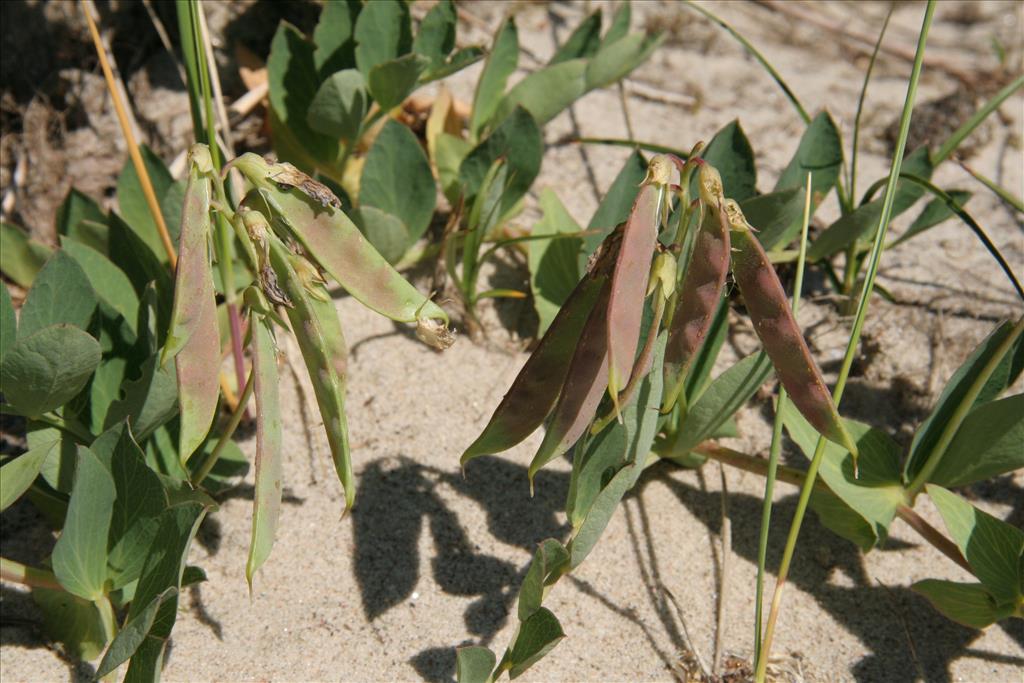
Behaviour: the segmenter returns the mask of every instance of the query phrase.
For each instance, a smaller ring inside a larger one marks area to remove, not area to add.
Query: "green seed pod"
[[[253,576],[269,556],[273,546],[279,519],[282,493],[281,470],[282,423],[280,411],[278,388],[277,355],[269,321],[261,316],[253,315],[251,319],[253,357],[254,389],[257,418],[257,449],[255,463],[255,486],[250,546],[246,566],[246,577],[251,595]]]
[[[171,324],[160,362],[175,357],[180,410],[179,457],[184,464],[206,438],[215,416],[219,398],[220,344],[214,286],[209,253],[209,236],[211,228],[210,208],[212,187],[210,153],[204,145],[194,145],[190,151],[190,169],[182,215]]]
[[[699,183],[704,210],[700,228],[697,232],[689,262],[684,274],[677,305],[672,320],[665,356],[664,372],[666,392],[661,412],[667,412],[675,403],[683,386],[683,382],[690,363],[702,345],[709,329],[724,288],[730,261],[730,231],[728,219],[723,207],[722,185],[719,173],[707,163],[700,167]]]
[[[267,202],[309,256],[358,300],[368,307],[396,321],[415,322],[419,317],[448,321],[448,315],[406,281],[367,240],[340,208],[329,189],[287,164],[271,164],[256,154],[246,153],[231,162],[261,193],[263,200],[249,204],[251,208],[260,209]]]
[[[336,471],[344,491],[347,512],[354,502],[355,488],[344,403],[344,382],[338,374],[336,349],[339,341],[343,344],[340,334],[340,324],[332,303],[316,305],[306,291],[305,285],[292,267],[292,258],[296,257],[268,230],[268,242],[270,263],[284,292],[293,303],[293,307],[287,309],[287,315],[306,365],[323,421]]]
[[[793,404],[819,433],[850,451],[856,464],[857,448],[840,418],[830,393],[801,333],[779,279],[762,246],[755,236],[737,204],[732,200],[726,200],[724,207],[729,220],[733,250],[732,267],[734,278],[740,290],[758,336]]]

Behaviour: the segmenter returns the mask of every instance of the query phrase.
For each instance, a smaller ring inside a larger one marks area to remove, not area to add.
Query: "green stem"
[[[853,126],[853,130],[849,184],[849,204],[846,212],[853,212],[852,202],[856,194],[857,161],[859,144],[860,122],[868,85],[873,71],[883,38],[896,5],[891,4],[884,21],[867,67],[863,84],[859,97]]]
[[[246,411],[246,406],[253,392],[254,384],[254,372],[250,372],[249,376],[237,406],[232,414],[224,432],[220,436],[216,445],[192,477],[192,482],[195,486],[199,486],[213,468],[227,444],[233,435]]]
[[[61,591],[65,590],[61,585],[54,574],[48,570],[31,567],[9,559],[0,557],[0,576],[3,580],[31,587]]]
[[[839,405],[856,352],[884,246],[894,201],[907,138],[928,35],[936,7],[936,0],[929,0],[923,20],[900,123],[900,133],[891,166],[878,227],[875,234],[864,285],[858,305],[851,334],[833,394],[835,405]],[[827,441],[820,437],[807,473],[807,477],[802,488],[782,558],[765,632],[760,660],[754,678],[760,683],[764,681],[780,607],[782,593],[789,571],[803,519],[824,454]]]
[[[1024,331],[1024,317],[1022,317],[992,355],[990,359],[974,379],[969,389],[946,424],[939,439],[920,470],[908,487],[910,500],[914,500],[930,479],[960,427],[973,407],[978,396],[1007,353]]]
[[[933,165],[935,166],[949,157],[970,134],[980,125],[982,121],[1015,92],[1024,85],[1024,73],[1002,89],[979,109],[974,115],[951,135],[935,154],[932,158]]]
[[[774,488],[781,449],[783,424],[782,416],[788,397],[785,388],[780,386],[773,427],[763,501],[761,525],[759,538],[755,604],[755,637],[754,658],[756,666],[762,654],[761,639],[764,582],[769,532],[773,502]],[[792,311],[795,317],[799,309],[806,259],[806,251],[811,207],[812,181],[811,173],[808,173],[799,252],[793,295]]]
[[[26,418],[66,432],[80,441],[86,444],[92,443],[94,437],[84,427],[74,422],[70,422],[55,414],[45,414],[33,417],[26,415],[9,404],[4,403],[0,403],[0,414],[4,414],[21,416]]]
[[[896,515],[904,521],[931,545],[944,554],[952,561],[973,574],[972,569],[956,545],[939,531],[930,525],[911,508],[906,505],[901,505],[896,508]],[[768,469],[768,462],[761,458],[720,446],[712,441],[704,442],[693,449],[694,452],[735,468],[761,476],[766,476]],[[798,469],[779,465],[777,472],[777,480],[796,486],[800,486],[806,481],[806,473]],[[826,484],[817,480],[814,485],[815,490],[824,491],[829,490]]]

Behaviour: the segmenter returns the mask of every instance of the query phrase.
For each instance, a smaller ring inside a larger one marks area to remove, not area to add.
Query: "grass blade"
[[[929,31],[936,8],[936,0],[929,0],[925,11],[900,123],[900,129],[896,147],[894,152],[883,203],[883,210],[873,242],[863,289],[859,300],[852,331],[833,395],[836,405],[840,400],[856,353],[861,332],[877,274],[896,194],[896,187],[903,158]],[[762,647],[761,658],[756,671],[756,680],[761,683],[765,680],[767,663],[770,657],[771,645],[781,603],[782,590],[788,575],[798,536],[825,450],[827,441],[820,437],[802,488],[780,566]]]

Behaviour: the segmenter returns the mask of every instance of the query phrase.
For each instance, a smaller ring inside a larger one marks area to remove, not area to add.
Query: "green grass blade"
[[[946,204],[950,211],[956,214],[975,234],[1002,269],[1020,297],[1024,300],[1024,289],[1014,274],[1009,264],[1000,251],[973,217],[954,200],[950,195],[927,180],[911,174],[901,173],[899,177],[910,181],[922,187]],[[893,246],[901,243],[913,235],[905,235],[893,242]]]
[[[869,61],[858,100],[853,129],[848,196],[851,202],[856,195],[857,161],[859,146],[860,122],[867,90],[881,45],[896,3],[892,3],[887,13]],[[852,210],[852,205],[847,209]]]
[[[1024,73],[1003,88],[987,102],[966,122],[950,136],[934,155],[933,162],[935,166],[949,157],[970,134],[994,111],[1008,98],[1024,85]]]
[[[695,3],[691,0],[687,0],[686,4],[703,15],[708,19],[717,24],[731,34],[769,74],[778,84],[805,124],[810,124],[811,118],[793,91],[779,73],[761,53],[741,34],[725,21],[704,7]]]
[[[763,503],[758,552],[755,606],[755,631],[754,652],[755,666],[762,655],[761,639],[763,591],[769,531],[773,500],[774,485],[777,475],[783,428],[783,413],[787,399],[786,389],[780,385],[775,414]],[[805,265],[811,207],[812,187],[812,173],[807,173],[807,179],[804,210],[801,227],[801,237],[792,300],[792,309],[795,317],[799,309]]]
[[[568,142],[583,144],[595,144],[626,147],[648,151],[661,154],[672,154],[684,161],[688,159],[689,152],[667,146],[649,142],[638,141],[630,139],[621,138],[585,137],[571,138]]]
[[[851,334],[833,395],[836,405],[840,402],[856,353],[869,302],[872,295],[891,215],[907,140],[912,112],[923,63],[925,47],[936,6],[935,0],[929,0],[923,20],[900,123],[900,129],[896,147],[894,152],[883,203],[883,209],[874,238],[864,285],[858,305]],[[761,658],[756,671],[756,679],[759,683],[765,680],[767,662],[770,657],[771,644],[781,602],[781,593],[787,577],[801,526],[825,451],[826,439],[820,437],[802,487],[780,566],[762,647]]]
[[[986,176],[961,161],[960,166],[969,174],[995,194],[1003,201],[1009,205],[1018,213],[1024,213],[1024,201]]]

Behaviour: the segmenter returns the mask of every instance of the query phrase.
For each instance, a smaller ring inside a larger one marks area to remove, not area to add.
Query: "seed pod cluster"
[[[387,262],[344,213],[329,189],[287,164],[271,164],[256,154],[246,153],[234,160],[231,166],[239,170],[260,192],[262,203],[269,206],[310,258],[364,305],[396,321],[411,322],[426,318],[448,321],[448,316],[443,310],[418,291]],[[260,208],[259,203],[253,203],[251,208]]]

